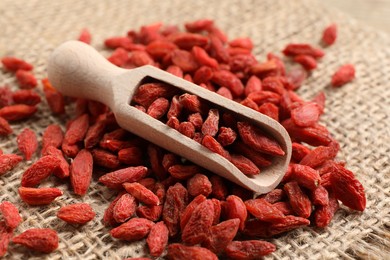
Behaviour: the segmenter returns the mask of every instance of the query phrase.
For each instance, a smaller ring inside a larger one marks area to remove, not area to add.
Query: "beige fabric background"
[[[256,46],[255,52],[261,61],[269,51],[279,52],[287,42],[308,42],[317,45],[323,28],[331,22],[339,24],[339,38],[336,44],[328,49],[318,68],[299,92],[305,97],[310,98],[323,89],[327,96],[326,113],[322,119],[343,147],[339,158],[347,161],[348,168],[354,171],[365,187],[368,201],[366,211],[359,213],[343,208],[337,212],[336,217],[328,228],[321,230],[310,227],[287,234],[271,241],[277,245],[278,251],[265,259],[390,259],[390,253],[390,49],[390,38],[345,16],[335,10],[326,8],[312,0],[233,0],[213,1],[207,0],[187,1],[177,0],[155,1],[151,0],[133,1],[92,0],[84,1],[73,0],[63,1],[37,0],[0,0],[0,56],[11,55],[22,57],[35,65],[35,73],[40,78],[45,77],[46,61],[51,50],[63,41],[76,38],[82,28],[88,27],[93,35],[93,46],[101,49],[103,40],[110,36],[125,34],[130,29],[138,29],[140,25],[161,21],[167,24],[180,24],[200,18],[212,18],[231,37],[248,36],[252,38]],[[21,163],[13,172],[0,177],[0,201],[7,200],[19,204],[24,223],[16,229],[17,234],[31,227],[50,227],[56,229],[60,236],[59,249],[48,256],[31,253],[13,245],[5,259],[120,259],[132,256],[141,256],[145,254],[143,243],[124,243],[112,240],[106,228],[100,223],[103,213],[112,195],[94,181],[87,196],[79,198],[66,191],[63,197],[47,207],[28,207],[21,202],[17,194],[21,174],[33,161]],[[64,125],[65,118],[55,118],[47,111],[47,105],[42,103],[37,115],[25,122],[13,124],[14,134],[5,138],[0,138],[0,148],[7,152],[17,152],[15,136],[27,125],[40,133],[50,122],[58,122]],[[67,225],[55,217],[57,210],[63,205],[82,201],[90,203],[98,214],[95,220],[80,228]],[[328,85],[332,72],[340,65],[347,62],[356,64],[357,80],[340,89],[330,89]],[[7,83],[16,89],[14,78],[8,73],[0,72],[0,85]],[[60,188],[67,190],[67,185],[61,184]]]

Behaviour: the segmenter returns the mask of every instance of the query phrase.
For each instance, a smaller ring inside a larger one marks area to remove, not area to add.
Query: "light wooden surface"
[[[390,0],[322,0],[321,3],[326,6],[338,9],[343,12],[347,14],[361,22],[383,31],[390,34]]]
[[[123,128],[142,137],[147,140],[192,161],[197,164],[238,184],[259,194],[267,193],[276,187],[280,182],[287,168],[291,155],[291,140],[286,130],[276,121],[255,111],[180,78],[152,66],[145,66],[130,70],[125,70],[112,65],[92,47],[79,41],[67,41],[54,50],[49,60],[48,69],[48,76],[50,81],[62,93],[69,96],[91,99],[102,102],[111,108],[119,125]],[[196,95],[214,106],[230,112],[242,120],[253,124],[267,132],[276,139],[285,152],[284,156],[275,157],[271,166],[264,168],[261,173],[252,177],[248,177],[224,157],[212,152],[198,143],[134,107],[129,105],[135,90],[142,80],[148,76],[179,88],[184,92]]]

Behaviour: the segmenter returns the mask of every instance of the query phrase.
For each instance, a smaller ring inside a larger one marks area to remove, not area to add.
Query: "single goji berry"
[[[40,103],[41,102],[41,98],[39,94],[36,92],[32,90],[26,89],[20,89],[22,90],[18,90],[12,93],[12,98],[15,104],[24,104],[32,106],[34,106]]]
[[[44,205],[50,204],[53,201],[58,197],[62,195],[63,193],[60,189],[56,188],[38,188],[20,187],[18,190],[20,196],[23,201],[28,204],[33,206]]]
[[[179,232],[180,228],[180,217],[187,205],[188,201],[188,193],[185,187],[179,183],[177,183],[174,185],[169,187],[167,191],[166,196],[165,202],[163,208],[163,213],[162,217],[164,222],[167,226],[171,237],[175,236]]]
[[[355,78],[355,69],[354,65],[350,64],[345,64],[338,68],[336,72],[333,75],[331,81],[331,85],[334,87],[340,87],[351,81]]]
[[[70,166],[70,179],[73,190],[75,194],[80,195],[85,195],[89,187],[91,181],[93,168],[93,159],[91,153],[87,150],[83,148],[76,156],[72,162]]]
[[[14,154],[0,154],[0,176],[7,173],[8,172],[14,168],[18,163],[22,161],[23,158],[21,156]]]
[[[184,227],[182,231],[182,239],[186,244],[193,245],[201,243],[206,239],[209,234],[213,222],[213,218],[210,218],[214,211],[214,203],[210,200],[206,200],[197,206],[196,206],[187,223]]]
[[[57,213],[57,217],[66,222],[72,224],[81,224],[81,225],[85,224],[90,221],[95,217],[96,213],[95,213],[90,205],[86,203],[75,203],[77,204],[72,204],[61,207],[59,211]]]
[[[8,201],[3,201],[0,205],[0,211],[2,215],[4,220],[7,227],[13,230],[22,222],[22,219],[19,213],[19,211],[17,207],[12,203]],[[1,234],[1,230],[0,232]]]
[[[38,147],[38,141],[36,135],[34,131],[28,128],[25,128],[17,137],[17,144],[20,151],[24,156],[26,160],[30,160],[32,156],[36,151]]]
[[[151,191],[144,186],[136,182],[132,182],[134,183],[124,183],[123,186],[127,192],[137,199],[139,201],[147,205],[149,205],[156,206],[160,204],[160,202],[157,196]]]
[[[289,203],[290,203],[295,213],[299,216],[303,218],[309,218],[311,214],[312,210],[312,207],[311,202],[308,197],[302,190],[299,186],[298,183],[293,181],[294,182],[289,182],[284,185],[284,190],[286,193],[289,199]]]
[[[163,206],[161,205],[153,206],[155,205],[146,205],[144,206],[140,206],[136,209],[136,213],[138,217],[141,217],[149,220],[154,222],[158,221],[161,217],[162,216]]]
[[[234,219],[226,220],[210,228],[210,234],[202,244],[203,247],[207,248],[213,252],[217,254],[222,253],[230,242],[232,242],[237,233],[239,226],[240,220],[236,218]]]
[[[238,218],[240,221],[240,225],[239,229],[242,231],[244,229],[247,216],[247,210],[245,205],[241,198],[237,196],[233,195],[229,195],[226,199],[225,209],[224,211],[225,215],[225,219],[231,219]]]
[[[30,71],[24,70],[18,69],[20,70],[17,70],[15,75],[18,82],[20,88],[25,89],[31,89],[36,87],[37,85],[37,80],[34,75]]]
[[[214,253],[207,249],[199,246],[188,246],[177,243],[173,243],[169,245],[168,246],[167,255],[167,259],[171,260],[190,259],[215,260],[218,260],[218,258]]]
[[[357,180],[353,173],[342,166],[337,164],[333,164],[332,171],[330,176],[330,180],[331,186],[336,198],[342,202],[345,205],[352,209],[362,211],[366,208],[366,199],[363,185]]]
[[[21,186],[26,187],[33,187],[39,184],[45,179],[50,176],[61,163],[61,162],[62,161],[54,156],[48,155],[42,157],[31,165],[23,174],[21,180]]]
[[[264,241],[260,240],[249,240],[245,241],[233,241],[228,244],[225,250],[225,254],[230,258],[240,260],[253,260],[261,258],[263,256],[270,254],[276,250],[275,245],[269,242]]]
[[[321,39],[323,43],[329,46],[330,45],[334,44],[337,38],[337,26],[334,22],[333,24],[331,24],[325,28],[322,35],[322,39]]]
[[[161,221],[152,226],[146,241],[147,244],[149,249],[150,255],[156,257],[160,256],[163,252],[168,243],[169,233],[167,226],[165,225],[163,221]]]
[[[128,221],[115,228],[110,231],[111,236],[120,240],[133,241],[141,240],[149,234],[151,227],[155,224],[151,221],[143,218],[133,218]]]
[[[32,250],[41,252],[46,253],[50,253],[58,248],[58,236],[56,231],[52,229],[48,228],[33,228],[25,231],[12,239],[13,243],[22,245]]]
[[[13,131],[13,130],[7,120],[2,117],[0,117],[0,135],[8,135],[12,133]]]
[[[25,119],[29,118],[37,112],[37,107],[23,104],[17,104],[13,105],[7,106],[0,108],[0,117],[3,117],[5,120],[10,121],[16,121]]]

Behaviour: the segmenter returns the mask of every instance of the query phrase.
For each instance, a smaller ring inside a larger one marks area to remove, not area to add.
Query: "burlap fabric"
[[[310,227],[292,232],[273,240],[279,249],[266,259],[390,259],[390,87],[390,37],[363,25],[334,10],[325,8],[318,2],[307,0],[268,0],[184,1],[180,0],[158,1],[149,0],[135,1],[100,1],[0,0],[0,56],[13,55],[24,58],[36,66],[34,70],[39,79],[45,77],[46,63],[50,51],[65,40],[75,39],[83,27],[89,28],[93,35],[93,46],[102,49],[103,38],[125,34],[128,29],[138,29],[141,25],[161,21],[167,24],[180,24],[200,18],[212,18],[231,37],[250,36],[256,45],[255,52],[260,61],[270,51],[279,52],[288,42],[306,42],[318,44],[322,29],[331,22],[339,24],[339,37],[336,44],[328,49],[318,68],[299,92],[306,98],[312,97],[320,90],[325,91],[327,97],[326,112],[322,120],[341,144],[339,159],[347,161],[347,167],[354,171],[365,187],[368,201],[366,210],[362,214],[344,208],[340,209],[329,227],[321,230]],[[112,196],[104,187],[93,182],[88,194],[81,199],[68,192],[67,185],[60,184],[66,194],[48,207],[28,207],[22,203],[17,194],[21,174],[34,160],[20,164],[16,169],[0,178],[0,201],[8,200],[19,205],[24,221],[16,230],[17,234],[31,227],[51,227],[59,232],[60,242],[58,250],[48,255],[34,254],[11,244],[6,259],[119,259],[145,255],[144,242],[124,243],[111,239],[107,229],[101,223],[102,215]],[[17,152],[15,136],[25,127],[31,127],[39,133],[50,123],[57,122],[63,125],[65,118],[52,117],[44,102],[35,116],[26,122],[13,124],[14,134],[0,140],[0,147],[5,153]],[[81,201],[90,203],[97,213],[95,220],[82,227],[74,227],[56,219],[56,212],[61,206]],[[340,89],[331,89],[329,85],[330,77],[338,66],[347,62],[355,64],[357,71],[356,80]],[[14,79],[10,73],[0,72],[0,86],[6,83],[17,89]]]

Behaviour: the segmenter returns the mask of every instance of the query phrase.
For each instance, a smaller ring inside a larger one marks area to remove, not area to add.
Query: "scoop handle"
[[[110,106],[113,97],[112,80],[118,75],[127,71],[112,64],[95,50],[93,47],[78,41],[67,41],[54,50],[51,55],[48,62],[48,76],[49,80],[55,88],[63,94],[69,96],[95,100]]]

